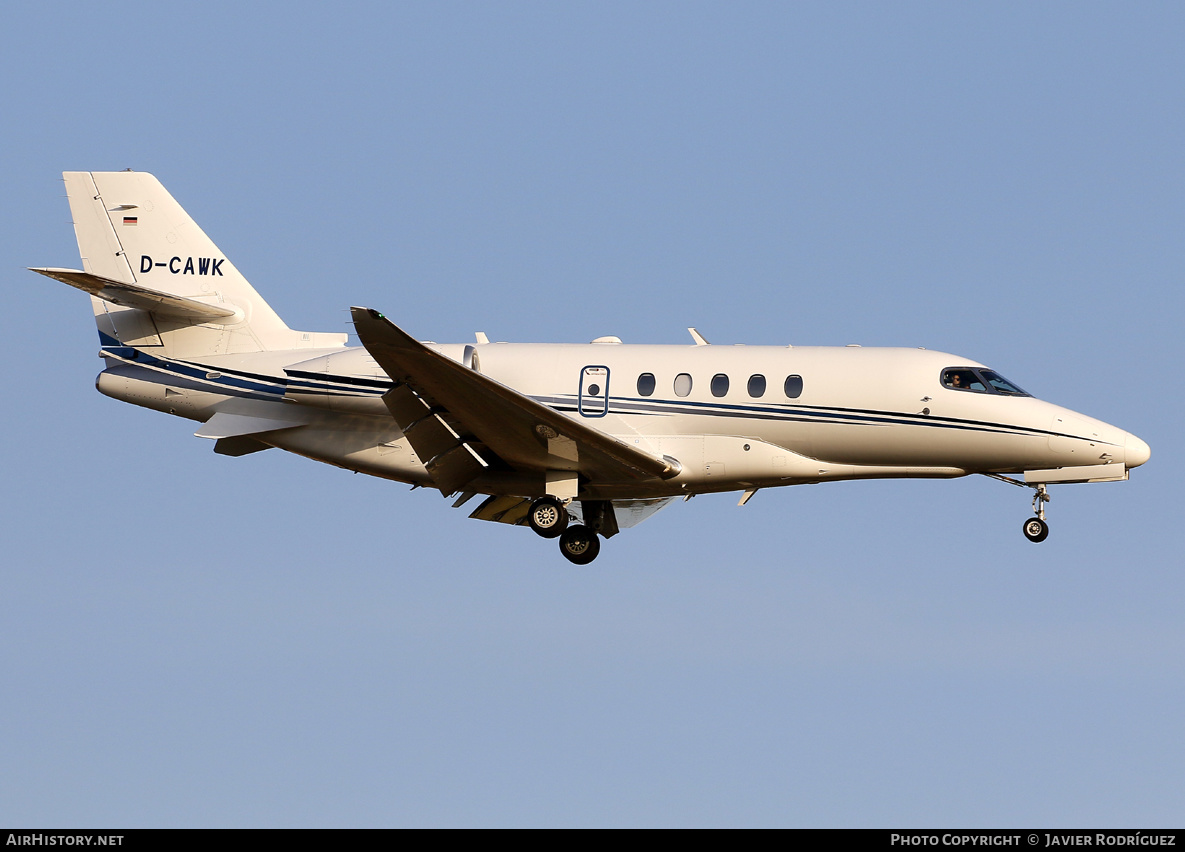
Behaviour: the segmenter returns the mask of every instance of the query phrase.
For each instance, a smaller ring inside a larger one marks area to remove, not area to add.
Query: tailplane
[[[90,293],[100,334],[128,347],[160,347],[166,356],[177,357],[342,346],[348,335],[292,331],[151,173],[126,171],[122,172],[65,172],[64,178],[84,270],[48,269],[34,270]]]

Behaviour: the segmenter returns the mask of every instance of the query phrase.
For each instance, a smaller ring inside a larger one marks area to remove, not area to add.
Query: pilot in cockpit
[[[943,383],[946,387],[959,390],[976,390],[981,391],[986,390],[983,384],[974,373],[968,370],[949,370],[944,372],[943,377]]]

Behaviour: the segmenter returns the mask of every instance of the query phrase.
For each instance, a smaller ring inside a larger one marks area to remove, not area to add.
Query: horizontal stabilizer
[[[282,420],[272,420],[251,416],[222,413],[217,413],[194,434],[198,437],[217,439],[255,434],[296,427],[303,424]]]
[[[219,440],[229,438],[259,434],[306,425],[316,415],[306,409],[283,403],[237,398],[222,403],[216,412],[194,435],[199,437]]]
[[[234,322],[242,319],[242,312],[210,304],[193,299],[164,293],[136,285],[117,281],[80,270],[52,268],[29,268],[33,271],[67,284],[105,301],[124,307],[136,309],[164,316],[188,319],[200,322]]]

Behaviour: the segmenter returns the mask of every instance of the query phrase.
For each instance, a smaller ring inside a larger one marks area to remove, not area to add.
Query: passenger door
[[[581,371],[578,401],[578,412],[585,417],[604,417],[608,410],[609,368],[605,366],[586,366]]]

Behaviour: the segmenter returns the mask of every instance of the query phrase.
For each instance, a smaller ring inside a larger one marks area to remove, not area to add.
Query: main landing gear
[[[568,526],[569,516],[563,502],[554,497],[547,496],[536,500],[532,503],[527,516],[530,527],[541,537],[550,539],[561,536]]]
[[[564,557],[574,564],[583,565],[591,563],[599,554],[600,544],[597,531],[591,527],[583,524],[569,524],[570,518],[564,502],[555,497],[545,496],[534,501],[528,511],[527,520],[530,527],[543,538],[559,538],[559,548]]]
[[[599,555],[600,545],[596,532],[581,524],[574,524],[566,529],[560,537],[559,545],[561,553],[571,562],[577,565],[585,565],[590,563]]]

